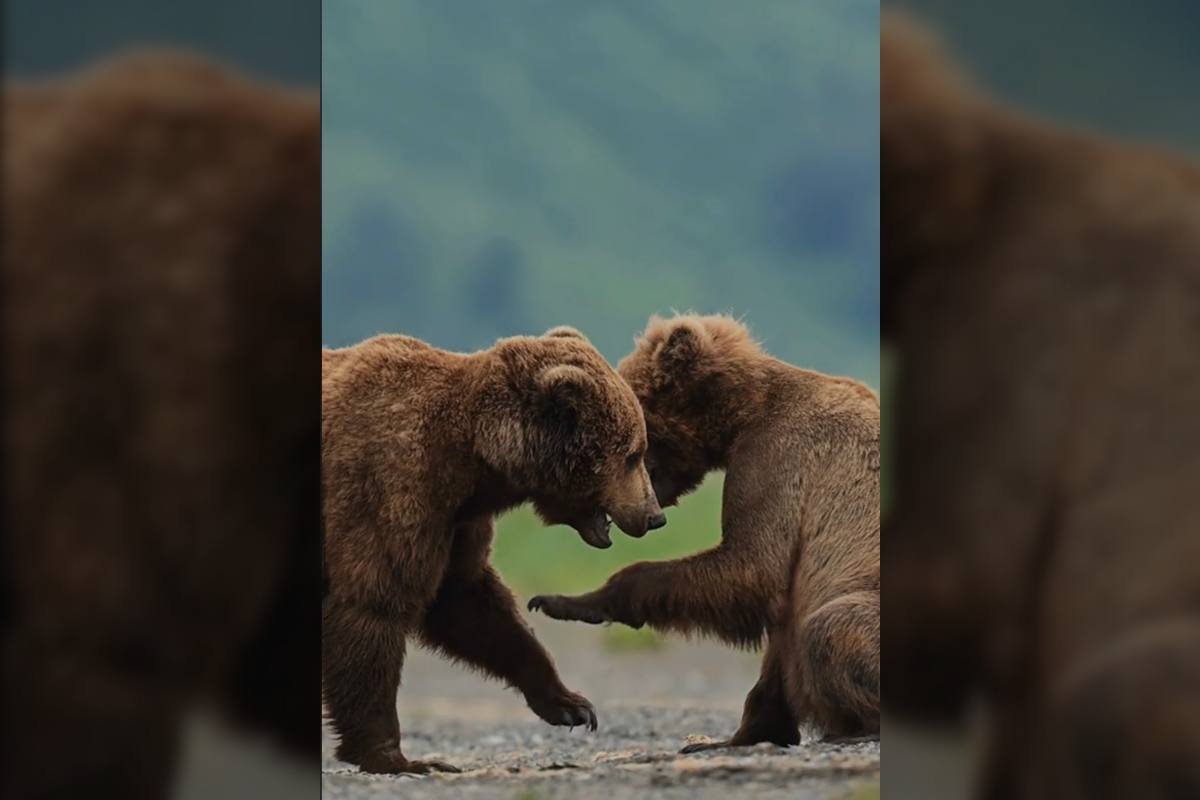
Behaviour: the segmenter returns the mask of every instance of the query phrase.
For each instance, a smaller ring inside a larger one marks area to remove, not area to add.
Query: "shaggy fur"
[[[324,601],[323,693],[328,714],[340,738],[337,756],[372,772],[424,772],[450,765],[408,760],[401,751],[396,699],[407,639],[410,635],[519,689],[536,715],[553,725],[597,725],[591,703],[563,687],[550,658],[521,619],[511,594],[488,563],[493,516],[530,498],[547,523],[571,523],[592,546],[608,547],[606,513],[626,532],[636,536],[664,522],[644,465],[645,423],[634,394],[579,332],[559,327],[545,336],[504,339],[490,350],[468,355],[440,351],[408,336],[379,336],[350,348],[323,352],[322,514],[327,587]]]
[[[990,709],[990,759],[980,787],[987,798],[1200,796],[1200,687],[1195,678],[1200,657],[1200,509],[1196,494],[1200,473],[1200,169],[1178,156],[1049,126],[1012,113],[970,88],[926,31],[894,15],[883,26],[881,123],[884,319],[899,352],[897,504],[886,539],[885,700],[894,711],[925,718],[961,714],[970,694],[981,691]]]
[[[3,323],[4,448],[3,595],[0,797],[162,797],[168,793],[182,716],[203,696],[217,694],[245,720],[268,724],[310,761],[319,756],[317,648],[317,377],[311,354],[320,341],[312,311],[319,298],[320,123],[317,96],[260,84],[193,57],[161,52],[121,57],[66,79],[5,87],[3,102]]]
[[[602,588],[580,597],[540,596],[529,604],[558,619],[607,622],[713,635],[739,647],[768,641],[760,679],[747,698],[742,724],[730,740],[688,749],[754,744],[758,742],[797,743],[799,723],[813,722],[828,738],[879,734],[879,406],[877,396],[857,382],[796,368],[765,355],[740,323],[722,316],[682,316],[667,320],[652,319],[633,352],[618,367],[644,408],[649,439],[648,464],[658,499],[666,506],[696,487],[710,470],[725,469],[721,545],[680,561],[635,564],[615,574]]]

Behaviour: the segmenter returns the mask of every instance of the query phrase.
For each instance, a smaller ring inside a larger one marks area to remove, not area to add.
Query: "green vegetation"
[[[601,641],[602,647],[611,652],[653,651],[661,649],[666,646],[666,641],[662,635],[649,628],[634,629],[624,626],[614,625],[605,628],[602,634]]]
[[[539,593],[577,593],[597,588],[616,570],[634,561],[675,559],[714,545],[720,538],[721,479],[714,475],[694,493],[683,498],[678,507],[667,509],[668,525],[639,539],[628,537],[614,527],[612,532],[613,546],[602,551],[586,545],[574,530],[565,526],[545,527],[527,505],[499,520],[493,562],[513,590],[525,597]],[[613,645],[631,644],[635,640],[629,639]]]

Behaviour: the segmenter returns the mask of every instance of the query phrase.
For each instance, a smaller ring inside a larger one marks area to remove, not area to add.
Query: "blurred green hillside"
[[[729,311],[743,317],[776,355],[801,364],[878,382],[878,5],[868,0],[799,4],[784,0],[760,0],[752,11],[720,0],[688,2],[413,2],[362,0],[326,6],[324,44],[324,341],[345,345],[381,331],[404,331],[446,348],[474,350],[500,337],[570,322],[584,331],[611,360],[623,356],[651,313],[678,310]]]
[[[725,311],[742,317],[773,354],[795,363],[878,383],[878,4],[872,0],[813,3],[761,0],[749,7],[717,0],[610,0],[606,2],[347,0],[324,7],[323,339],[327,345],[346,345],[382,331],[410,333],[449,350],[476,350],[510,334],[539,332],[563,322],[582,329],[612,362],[624,356],[650,314],[676,310]],[[677,557],[719,540],[720,479],[714,479],[668,514],[669,526],[635,541],[615,531],[611,550],[590,549],[567,527],[544,528],[527,508],[502,519],[493,560],[519,593],[587,590],[630,561]]]

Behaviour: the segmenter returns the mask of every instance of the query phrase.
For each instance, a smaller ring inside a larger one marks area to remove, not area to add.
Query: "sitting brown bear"
[[[756,645],[766,634],[767,647],[760,679],[747,698],[740,729],[727,741],[688,746],[685,751],[768,742],[784,745],[799,743],[799,723],[814,723],[829,738],[879,734],[879,406],[877,396],[859,383],[796,368],[764,354],[741,324],[725,316],[682,316],[669,320],[652,319],[636,348],[618,367],[644,407],[649,439],[647,461],[659,502],[667,506],[698,485],[709,470],[725,469],[721,545],[678,561],[635,564],[615,574],[602,588],[578,597],[538,596],[529,605],[559,619],[623,624],[714,635],[736,646]]]
[[[881,206],[884,333],[899,350],[897,502],[887,522],[885,656],[889,667],[883,695],[890,711],[917,719],[958,718],[981,699],[986,709],[988,755],[978,789],[985,798],[1200,797],[1200,414],[1200,168],[1178,155],[1049,125],[1008,109],[971,85],[928,32],[905,18],[888,15],[881,36]]]
[[[409,761],[401,751],[396,699],[407,636],[414,633],[430,645],[520,689],[534,713],[553,725],[597,725],[591,703],[564,687],[551,660],[520,617],[510,593],[487,562],[494,515],[530,499],[545,522],[570,524],[592,547],[609,547],[608,517],[634,537],[665,523],[644,464],[646,428],[636,397],[590,343],[573,328],[555,328],[542,337],[513,337],[486,351],[468,355],[440,351],[407,336],[380,336],[346,349],[323,351],[322,467],[325,586],[323,617],[323,697],[339,739],[338,757],[373,772],[422,772],[455,769],[444,763]]]

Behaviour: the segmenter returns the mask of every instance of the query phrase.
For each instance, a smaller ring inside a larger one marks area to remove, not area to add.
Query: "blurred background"
[[[938,29],[956,57],[995,96],[1045,118],[1147,142],[1157,142],[1200,153],[1200,105],[1192,101],[1200,68],[1200,49],[1195,46],[1200,26],[1200,4],[1186,0],[1155,0],[1134,4],[1118,0],[1062,0],[1053,4],[1029,0],[1007,0],[1002,4],[948,0],[882,0],[883,9],[906,9]]]
[[[152,0],[115,0],[103,3],[80,3],[69,0],[6,0],[3,4],[3,64],[6,77],[21,79],[60,74],[136,46],[183,47],[217,59],[261,77],[288,83],[315,85],[320,81],[320,3],[288,0],[257,0],[251,4],[227,0],[163,3]]]
[[[383,331],[411,334],[443,348],[473,352],[503,336],[539,333],[556,324],[576,325],[614,363],[626,354],[651,314],[678,311],[727,312],[742,318],[773,355],[802,366],[855,377],[879,386],[878,165],[878,3],[872,0],[829,3],[759,2],[753,15],[720,0],[683,3],[622,0],[602,3],[510,2],[505,4],[362,0],[325,6],[323,91],[323,336],[326,346],[346,346]],[[719,481],[712,481],[671,513],[668,527],[637,543],[619,534],[612,549],[596,552],[567,529],[545,530],[527,509],[503,519],[494,560],[518,593],[590,589],[624,563],[700,550],[719,538]]]

